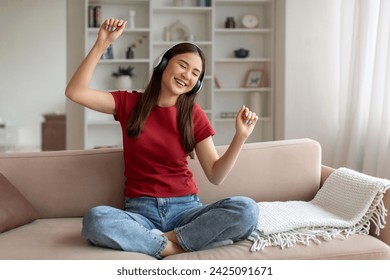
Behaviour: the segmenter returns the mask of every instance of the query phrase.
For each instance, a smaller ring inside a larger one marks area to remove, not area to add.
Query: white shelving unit
[[[274,33],[273,26],[274,4],[272,0],[246,0],[241,1],[221,0],[215,0],[213,4],[214,14],[214,36],[213,40],[214,44],[213,62],[214,66],[214,75],[220,83],[220,88],[214,87],[213,96],[213,124],[217,132],[215,136],[215,142],[219,144],[228,144],[234,133],[234,118],[220,118],[227,113],[234,112],[243,104],[247,105],[259,115],[259,121],[248,142],[272,140],[274,131],[273,124],[273,103],[274,95],[272,87],[273,74],[273,39]],[[253,69],[261,69],[265,71],[265,80],[261,86],[253,88],[246,87],[247,72]],[[260,20],[255,28],[246,28],[242,25],[241,20],[245,14],[253,14]],[[245,58],[238,58],[234,57],[234,51],[241,48],[249,50],[249,56]],[[235,21],[235,28],[225,28],[226,17],[233,17]],[[250,104],[252,99],[258,104]],[[256,98],[250,97],[257,94]]]
[[[167,38],[166,29],[179,21],[187,27],[194,43],[201,47],[206,56],[206,74],[201,92],[198,95],[197,101],[207,114],[217,133],[214,138],[215,144],[228,144],[235,132],[234,118],[225,116],[230,112],[237,112],[243,104],[257,109],[260,119],[248,142],[274,140],[274,92],[273,87],[274,51],[274,0],[244,0],[240,1],[224,0],[211,0],[211,6],[198,6],[199,0],[184,0],[182,6],[176,6],[176,0],[85,0],[85,54],[87,54],[95,41],[99,28],[88,27],[88,6],[101,6],[101,20],[111,17],[129,19],[129,10],[135,11],[135,28],[125,30],[122,36],[112,45],[114,58],[101,60],[92,79],[92,87],[109,91],[115,89],[115,79],[111,74],[120,67],[134,66],[135,76],[132,89],[143,89],[149,79],[154,59],[175,42],[184,40],[180,31]],[[93,148],[99,146],[121,146],[122,138],[119,124],[113,120],[113,116],[98,113],[85,109],[85,148]],[[260,87],[250,88],[245,86],[248,70],[263,69],[266,78]],[[256,28],[244,28],[240,21],[245,14],[253,14],[260,20]],[[236,58],[233,51],[241,48],[248,49],[250,53],[247,58]],[[127,47],[135,43],[134,59],[125,59]],[[236,28],[225,28],[226,17],[235,17]],[[221,86],[217,87],[216,78]],[[141,44],[138,43],[139,39],[143,39]]]

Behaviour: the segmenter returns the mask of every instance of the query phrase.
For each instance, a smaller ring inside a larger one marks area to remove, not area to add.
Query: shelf
[[[199,14],[205,14],[213,12],[211,7],[201,7],[191,6],[187,6],[177,7],[173,6],[171,7],[162,7],[154,8],[153,11],[154,13],[161,14],[168,14],[173,13],[175,14],[180,13]]]
[[[212,114],[212,110],[207,109],[203,109],[203,111],[207,114]]]
[[[104,121],[87,121],[86,125],[87,124],[89,126],[114,126],[112,125],[118,126],[119,124],[118,122],[114,120],[110,121],[111,120],[106,120]]]
[[[270,62],[273,60],[269,58],[223,58],[221,59],[216,59],[215,62],[218,63],[238,63],[255,62]]]
[[[215,4],[223,4],[236,5],[240,5],[240,6],[252,4],[254,5],[263,4],[272,4],[272,0],[243,0],[239,1],[233,0],[214,0],[215,2]]]
[[[118,4],[122,5],[137,4],[147,5],[149,4],[149,0],[131,0],[131,2],[130,2],[127,0],[92,0],[88,2],[90,3],[88,4],[105,4],[114,5]]]
[[[233,122],[237,119],[233,118],[214,118],[214,121],[217,122]],[[263,122],[270,121],[273,119],[269,117],[260,117],[259,116],[258,121]]]
[[[269,28],[252,28],[254,29],[248,28],[216,28],[215,31],[216,33],[227,34],[236,34],[255,33],[271,33],[273,29]]]
[[[225,88],[227,89],[222,88],[218,88],[214,89],[215,93],[219,93],[236,92],[244,92],[242,93],[249,92],[267,92],[272,91],[272,88],[266,87],[263,87],[259,88]]]
[[[123,30],[123,34],[130,33],[146,33],[150,32],[150,28],[136,28],[132,29],[130,28],[126,28]],[[94,28],[88,27],[90,28],[87,28],[88,33],[93,34],[98,34],[98,32],[100,28]]]
[[[181,42],[182,41],[155,41],[154,43],[153,41],[153,46],[158,47],[165,47],[172,46],[173,44]],[[212,42],[210,41],[195,41],[191,43],[193,43],[199,46],[212,46]]]
[[[105,64],[122,63],[128,63],[126,64],[133,63],[148,63],[151,61],[148,59],[101,59],[99,62],[99,64]]]

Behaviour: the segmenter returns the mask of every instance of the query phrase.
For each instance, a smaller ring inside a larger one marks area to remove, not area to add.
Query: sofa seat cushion
[[[85,259],[89,260],[98,259],[111,259],[115,260],[126,259],[149,259],[153,260],[154,258],[143,254],[113,250],[94,246],[91,245],[82,238],[81,233],[82,218],[55,218],[53,219],[38,219],[31,223],[0,234],[0,259],[16,260],[21,259],[50,260],[80,260]]]
[[[361,259],[365,260],[378,259],[390,259],[390,246],[375,237],[366,235],[351,235],[347,240],[338,239],[334,239],[330,241],[325,241],[318,245],[313,242],[308,246],[298,244],[290,248],[282,249],[279,247],[268,247],[260,252],[249,252],[252,242],[247,240],[238,242],[234,244],[212,249],[195,252],[180,254],[168,257],[167,260],[187,260],[204,259],[215,260],[222,259],[229,260],[233,259],[248,260],[318,260],[336,260],[340,259],[353,260]]]
[[[104,259],[120,260],[124,259],[133,260],[154,260],[154,258],[143,254],[120,251],[92,246],[82,238],[81,233],[82,218],[56,218],[52,219],[38,219],[31,223],[0,234],[0,259],[16,260],[21,259],[61,260]],[[252,243],[247,240],[238,242],[234,244],[212,249],[175,255],[164,259],[168,260],[225,259],[257,260],[308,259],[366,259],[390,259],[390,247],[375,237],[359,235],[353,235],[345,240],[335,239],[328,242],[322,242],[319,246],[313,243],[308,246],[298,245],[283,250],[278,247],[269,247],[262,251],[253,253],[249,251]]]

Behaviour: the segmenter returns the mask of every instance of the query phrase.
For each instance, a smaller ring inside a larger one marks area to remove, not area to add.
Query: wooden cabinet
[[[61,114],[48,114],[44,116],[45,120],[42,124],[42,148],[41,146],[42,151],[66,150],[66,119],[65,115]]]

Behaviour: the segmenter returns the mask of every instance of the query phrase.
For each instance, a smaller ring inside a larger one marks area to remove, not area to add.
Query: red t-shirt
[[[181,144],[176,114],[176,106],[168,107],[164,107],[156,106],[151,112],[145,123],[144,128],[140,135],[137,139],[131,138],[126,135],[126,128],[128,119],[134,108],[141,93],[134,91],[130,93],[126,91],[116,91],[111,93],[115,100],[116,119],[120,122],[122,129],[126,180],[124,193],[126,197],[140,197],[144,196],[159,197],[168,197],[183,196],[193,194],[197,194],[198,190],[192,173],[188,168],[187,155]],[[210,136],[214,135],[215,133],[204,111],[195,103],[193,114],[194,118],[194,134],[197,143]]]

